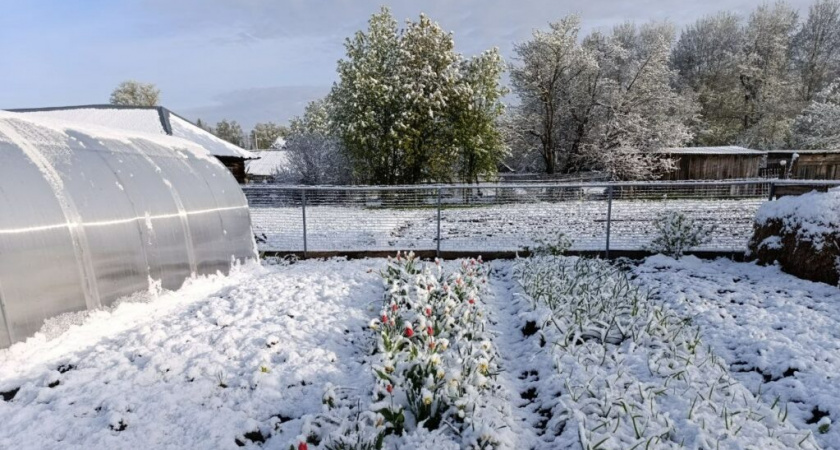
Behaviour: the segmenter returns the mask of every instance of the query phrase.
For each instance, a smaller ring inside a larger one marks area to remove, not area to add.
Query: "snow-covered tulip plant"
[[[367,411],[347,409],[354,416],[332,421],[340,424],[326,439],[327,448],[381,448],[388,435],[405,436],[419,429],[452,432],[467,445],[479,448],[494,448],[496,443],[492,432],[488,433],[486,424],[474,419],[474,411],[484,403],[483,396],[494,387],[498,371],[496,350],[486,329],[486,317],[480,298],[487,287],[487,270],[480,257],[463,261],[454,273],[447,273],[438,259],[433,263],[421,263],[413,253],[400,254],[390,259],[382,273],[385,286],[385,293],[381,311],[369,324],[375,343],[375,354],[372,360],[372,368],[378,379],[372,403]],[[341,409],[339,395],[330,387],[323,402],[330,409]]]

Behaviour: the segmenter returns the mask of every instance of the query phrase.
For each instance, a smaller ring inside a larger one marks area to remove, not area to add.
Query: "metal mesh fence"
[[[418,187],[293,187],[277,185],[246,186],[244,190],[251,206],[252,222],[260,250],[284,252],[435,250],[444,251],[489,252],[525,250],[546,241],[555,241],[560,232],[572,240],[572,250],[643,250],[655,236],[654,220],[667,211],[679,211],[711,230],[711,241],[696,250],[719,251],[743,251],[751,235],[756,210],[772,195],[775,181],[742,181],[706,183],[610,183],[422,186]]]

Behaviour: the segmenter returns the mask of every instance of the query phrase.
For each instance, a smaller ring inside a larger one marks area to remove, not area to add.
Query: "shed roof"
[[[715,146],[713,147],[691,147],[669,148],[664,148],[658,151],[658,153],[665,154],[673,154],[677,155],[681,154],[694,155],[749,155],[758,156],[765,155],[767,151],[753,150],[738,146]]]
[[[820,149],[798,150],[789,149],[787,150],[771,150],[766,153],[773,155],[780,155],[803,154],[833,154],[840,153],[840,149]]]
[[[280,173],[289,168],[290,164],[289,155],[288,151],[282,150],[267,150],[259,153],[260,159],[253,160],[246,162],[246,173],[251,175],[264,176],[272,176]]]
[[[216,157],[229,157],[247,159],[259,158],[259,156],[240,147],[217,137],[164,107],[152,107],[109,105],[81,105],[74,106],[22,109],[13,109],[8,111],[34,116],[102,126],[122,130],[152,134],[164,134],[182,138],[199,144]]]

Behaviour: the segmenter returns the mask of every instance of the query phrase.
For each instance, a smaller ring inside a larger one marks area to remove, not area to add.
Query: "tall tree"
[[[244,135],[241,127],[235,120],[231,121],[223,120],[215,125],[215,135],[220,138],[226,141],[239,146],[243,146],[244,142]]]
[[[791,43],[797,24],[798,17],[796,11],[784,2],[778,2],[772,5],[765,4],[758,7],[751,15],[745,31],[745,44],[739,69],[743,100],[742,131],[738,140],[746,146],[764,149],[778,148],[786,146],[789,140],[791,127],[795,115],[804,106],[797,98],[797,81],[793,74],[791,62]]]
[[[593,168],[606,171],[612,179],[651,179],[673,170],[673,162],[659,155],[657,151],[663,148],[681,146],[693,138],[688,124],[696,117],[696,106],[693,99],[682,94],[672,87],[677,74],[669,67],[669,51],[674,39],[674,28],[668,23],[651,23],[640,26],[628,23],[615,27],[609,37],[595,33],[584,41],[584,46],[593,53],[598,66],[594,104],[592,110],[596,119],[584,148],[584,157]]]
[[[800,78],[799,95],[800,99],[807,102],[813,100],[815,95],[827,87],[829,83],[840,75],[840,0],[819,0],[810,6],[807,18],[795,36],[793,42],[793,64]]]
[[[703,17],[684,29],[671,53],[671,65],[679,74],[678,88],[695,92],[700,109],[701,119],[694,124],[695,143],[701,145],[728,145],[734,142],[743,128],[743,98],[739,76],[739,64],[745,37],[742,23],[737,15],[727,12],[722,12],[714,15]]]
[[[551,173],[553,164],[559,162],[563,171],[583,167],[606,171],[612,178],[623,179],[655,178],[671,168],[669,160],[660,157],[656,151],[660,148],[681,145],[691,137],[688,125],[695,117],[695,107],[691,98],[680,93],[671,86],[677,74],[669,68],[669,50],[674,38],[672,26],[665,24],[649,24],[638,27],[629,23],[614,28],[610,34],[593,33],[580,43],[577,38],[578,18],[571,16],[551,26],[549,32],[535,32],[531,41],[517,45],[517,52],[522,65],[512,67],[512,84],[520,99],[520,105],[515,112],[513,122],[519,124],[518,139],[523,140],[532,137],[543,156],[546,172]]]
[[[111,94],[110,99],[110,103],[114,105],[145,106],[158,106],[160,98],[160,91],[154,84],[148,83],[143,83],[133,80],[129,80],[121,83]]]
[[[530,40],[517,44],[514,49],[519,63],[510,66],[511,83],[521,102],[515,113],[512,131],[522,145],[538,148],[546,173],[551,174],[567,170],[578,148],[582,133],[580,128],[586,126],[585,120],[580,114],[586,115],[586,104],[581,109],[572,104],[576,99],[575,88],[586,84],[585,78],[595,70],[595,63],[578,44],[580,21],[577,16],[570,15],[557,22],[549,24],[548,31],[535,30]]]
[[[458,139],[465,134],[459,127],[476,121],[450,120],[467,117],[461,109],[488,103],[489,98],[496,98],[498,105],[480,109],[495,120],[501,112],[499,100],[503,91],[498,83],[487,83],[485,78],[499,75],[486,63],[469,65],[455,50],[452,35],[443,31],[438,24],[422,14],[417,22],[408,21],[401,31],[386,7],[372,16],[365,31],[360,31],[346,41],[347,57],[338,62],[339,81],[335,84],[329,98],[330,120],[350,157],[358,179],[364,183],[407,184],[429,181],[447,181],[464,174],[459,168],[459,156],[476,148],[476,142],[481,142],[481,151],[498,162],[504,154],[504,146],[496,145],[493,136],[479,135],[472,140]],[[488,164],[468,166],[483,172],[469,175],[470,179],[496,171]],[[483,68],[492,72],[479,76],[468,72]],[[488,127],[475,126],[475,131],[485,133]],[[498,96],[487,94],[494,85]]]
[[[835,149],[840,148],[840,79],[831,84],[816,95],[811,104],[795,120],[793,143],[797,148],[810,149]]]

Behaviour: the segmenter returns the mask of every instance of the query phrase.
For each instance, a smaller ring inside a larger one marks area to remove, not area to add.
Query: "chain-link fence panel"
[[[250,204],[253,226],[260,250],[282,252],[339,252],[417,250],[437,250],[447,252],[506,252],[532,249],[543,243],[556,243],[561,235],[572,242],[571,249],[583,251],[645,250],[657,234],[657,219],[668,213],[679,212],[710,232],[708,242],[695,250],[716,251],[743,251],[752,233],[756,211],[777,189],[795,182],[760,181],[625,183],[582,183],[467,185],[392,187],[295,187],[275,185],[246,186],[244,190]],[[823,188],[840,183],[823,182]]]

